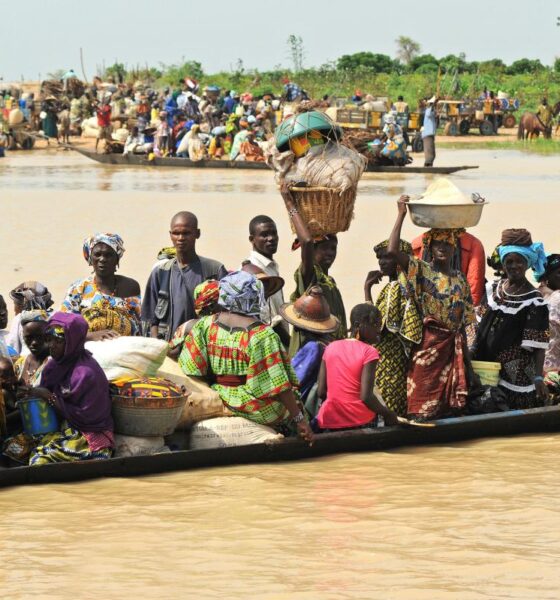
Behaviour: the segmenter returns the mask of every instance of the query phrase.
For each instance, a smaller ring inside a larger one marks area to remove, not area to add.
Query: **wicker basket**
[[[297,208],[311,235],[315,236],[338,233],[348,230],[354,215],[354,206],[358,187],[353,187],[341,192],[337,190],[325,187],[292,187],[291,189]],[[292,222],[291,223],[293,233],[296,233]]]

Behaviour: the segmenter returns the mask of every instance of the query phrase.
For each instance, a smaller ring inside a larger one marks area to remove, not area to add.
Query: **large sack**
[[[185,388],[190,394],[185,405],[184,409],[176,429],[181,430],[189,429],[195,423],[208,419],[228,416],[232,414],[223,404],[218,393],[214,390],[205,382],[200,379],[186,376],[182,371],[179,365],[172,358],[167,357],[158,372],[158,377],[163,377]]]
[[[286,175],[286,181],[293,183],[306,182],[309,187],[325,187],[337,190],[341,192],[356,186],[367,164],[367,159],[356,151],[334,142],[330,142],[324,145],[314,146],[301,158],[296,161]]]
[[[99,130],[88,126],[89,127],[83,127],[82,130],[81,136],[85,138],[97,138]]]
[[[99,129],[97,117],[94,116],[83,120],[82,123],[82,128],[84,128],[88,127],[94,129]]]
[[[119,128],[114,132],[112,134],[112,138],[117,141],[123,143],[125,143],[129,135],[129,133],[128,129],[124,128]]]
[[[8,121],[10,126],[13,126],[18,125],[22,123],[24,119],[24,115],[22,111],[18,108],[13,108],[10,112],[8,116]]]
[[[169,448],[165,444],[163,436],[147,437],[142,437],[130,436],[119,434],[115,434],[115,444],[114,457],[126,457],[142,455],[149,455],[170,452]]]
[[[155,377],[167,354],[168,344],[164,341],[153,338],[122,336],[114,339],[103,341],[87,342],[86,347],[100,365],[109,381],[125,378],[148,377]]]
[[[279,441],[284,435],[275,432],[272,428],[252,422],[242,417],[230,417],[226,418],[218,418],[202,421],[193,426],[190,437],[190,449],[203,449],[228,447]]]

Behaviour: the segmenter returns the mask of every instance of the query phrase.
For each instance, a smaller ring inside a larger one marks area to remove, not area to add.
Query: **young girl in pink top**
[[[351,327],[351,338],[332,342],[324,352],[318,380],[318,395],[323,400],[317,416],[317,423],[320,429],[337,430],[362,427],[373,422],[378,414],[383,416],[386,425],[398,425],[397,415],[383,404],[374,394],[375,372],[380,355],[373,345],[379,341],[381,325],[381,318],[378,309],[370,303],[356,305],[352,310],[350,315]]]

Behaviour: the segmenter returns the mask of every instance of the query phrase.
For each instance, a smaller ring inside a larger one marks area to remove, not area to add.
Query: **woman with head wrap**
[[[168,356],[177,360],[182,349],[186,337],[200,318],[207,316],[212,315],[221,310],[218,304],[219,296],[219,282],[214,279],[210,279],[203,282],[195,287],[193,295],[194,301],[194,309],[198,318],[188,320],[177,328],[169,344]]]
[[[140,313],[141,301],[139,283],[133,279],[115,274],[125,250],[122,239],[118,234],[98,233],[84,240],[83,254],[87,263],[93,267],[93,274],[72,284],[68,291],[60,309],[63,312],[70,312],[81,314],[89,324],[88,340],[102,340],[124,335],[140,335],[141,331]]]
[[[296,290],[290,297],[292,304],[307,291],[311,286],[318,285],[322,288],[324,296],[329,306],[330,313],[338,319],[339,327],[334,334],[334,339],[346,339],[348,329],[345,309],[341,294],[333,277],[329,275],[329,270],[337,257],[338,239],[335,234],[313,236],[299,213],[292,194],[289,189],[288,185],[285,181],[281,188],[282,196],[296,232],[297,238],[292,249],[301,248],[301,263],[295,273]],[[292,334],[288,353],[293,357],[305,342],[304,336],[296,330]]]
[[[366,301],[372,302],[371,287],[379,282],[385,275],[390,279],[377,296],[376,305],[381,315],[381,332],[380,341],[376,346],[381,356],[377,370],[376,383],[387,406],[404,418],[407,414],[407,375],[412,351],[422,338],[422,320],[415,303],[409,301],[405,292],[406,280],[395,259],[388,254],[389,239],[374,246],[374,251],[379,262],[379,270],[368,273],[364,287]],[[400,240],[399,251],[412,256],[412,247],[408,241]]]
[[[6,338],[6,344],[13,349],[20,355],[25,355],[30,352],[23,339],[23,335],[21,323],[21,313],[24,311],[29,311],[38,309],[48,311],[53,304],[53,300],[49,291],[43,284],[37,281],[27,281],[21,283],[15,288],[11,290],[9,295],[13,302],[15,316],[12,320],[10,331]]]
[[[526,272],[530,267],[538,281],[545,276],[546,257],[542,243],[533,243],[529,232],[525,230],[507,230],[502,233],[502,242],[498,249],[499,259],[506,277],[487,284],[488,307],[479,325],[473,350],[473,359],[501,363],[499,386],[507,393],[509,408],[518,409],[542,406],[547,398],[547,392],[543,370],[545,355],[549,340],[549,312],[543,295],[526,279]]]
[[[401,230],[407,211],[408,196],[402,196],[398,202],[398,216],[389,240],[388,255],[394,258],[403,272],[408,300],[415,303],[423,321],[422,340],[413,353],[407,380],[407,411],[412,418],[431,419],[459,414],[466,405],[467,391],[467,371],[471,374],[470,363],[466,351],[466,339],[465,328],[475,322],[474,310],[469,286],[463,274],[453,269],[451,265],[457,241],[457,230],[431,230],[426,242],[430,245],[432,261],[428,263],[413,257],[399,249]]]
[[[29,388],[28,397],[41,398],[54,407],[61,420],[61,430],[44,436],[32,452],[29,461],[29,465],[41,465],[50,463],[105,458],[111,457],[113,445],[113,424],[111,416],[111,402],[108,382],[101,368],[84,346],[88,330],[87,322],[80,315],[60,313],[55,313],[49,320],[47,330],[51,359],[43,369],[40,387]]]
[[[278,428],[293,421],[303,439],[311,440],[312,436],[309,425],[296,401],[297,379],[279,338],[272,328],[260,322],[260,314],[264,301],[263,284],[252,275],[242,270],[228,275],[219,281],[219,305],[222,311],[212,316],[204,317],[197,322],[186,339],[178,362],[186,375],[206,378],[219,394],[225,406],[237,416],[243,417],[260,424]]]

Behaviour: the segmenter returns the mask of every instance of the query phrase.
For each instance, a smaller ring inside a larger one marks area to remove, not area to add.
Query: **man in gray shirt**
[[[200,236],[197,218],[193,213],[183,211],[176,214],[171,221],[170,236],[177,256],[162,261],[153,268],[146,286],[141,312],[145,335],[170,340],[177,328],[186,321],[196,318],[193,293],[196,286],[209,279],[220,279],[228,273],[223,264],[218,261],[199,256],[196,252],[196,241]]]

